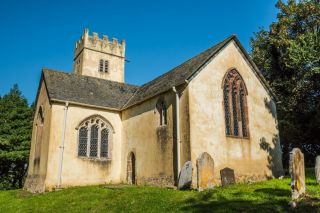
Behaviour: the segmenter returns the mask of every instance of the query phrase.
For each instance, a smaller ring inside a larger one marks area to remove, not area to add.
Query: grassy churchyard
[[[306,175],[307,193],[305,197],[299,200],[295,209],[290,208],[288,204],[290,200],[290,177],[249,184],[238,184],[226,187],[218,187],[213,190],[204,191],[200,193],[194,190],[181,191],[170,189],[141,186],[128,186],[124,185],[116,186],[97,186],[79,187],[71,188],[49,193],[34,195],[21,190],[0,191],[0,212],[74,212],[260,212],[320,212],[320,185],[317,186],[314,175],[314,169],[306,169]]]

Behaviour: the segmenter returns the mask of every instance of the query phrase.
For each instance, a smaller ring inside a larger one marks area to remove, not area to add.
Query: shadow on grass
[[[198,196],[184,200],[184,206],[181,210],[185,211],[196,212],[260,212],[301,212],[299,211],[308,212],[320,212],[319,203],[317,204],[318,199],[306,199],[299,201],[296,209],[291,209],[288,204],[289,200],[290,190],[268,188],[264,188],[255,190],[254,193],[233,193],[232,196],[220,194],[220,193],[213,190],[205,191],[198,194]]]
[[[291,194],[292,193],[288,190],[282,189],[266,188],[260,188],[262,189],[257,189],[253,192],[259,193],[263,193],[268,195],[271,196],[286,197],[286,198],[290,196]]]

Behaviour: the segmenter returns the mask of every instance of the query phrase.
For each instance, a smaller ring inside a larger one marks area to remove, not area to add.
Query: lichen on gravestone
[[[201,154],[197,160],[196,165],[197,163],[197,185],[198,191],[201,191],[205,189],[209,189],[214,188],[214,162],[212,158],[208,153],[205,152]]]
[[[294,148],[290,153],[289,168],[291,179],[291,192],[292,198],[293,200],[297,199],[302,195],[305,193],[305,171],[304,160],[304,156],[300,149],[298,148]]]
[[[179,175],[178,188],[178,189],[182,190],[183,189],[189,189],[191,188],[192,178],[192,165],[191,161],[187,161],[182,168]]]

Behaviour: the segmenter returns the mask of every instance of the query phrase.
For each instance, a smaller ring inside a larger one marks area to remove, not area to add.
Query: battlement
[[[102,36],[102,38],[99,38],[98,33],[94,32],[93,32],[91,37],[89,34],[89,32],[87,28],[85,28],[84,32],[79,41],[76,42],[74,53],[74,58],[76,58],[84,48],[85,48],[105,53],[121,57],[125,57],[125,40],[122,40],[120,44],[116,38],[112,38],[112,40],[108,40],[110,39],[105,35]]]

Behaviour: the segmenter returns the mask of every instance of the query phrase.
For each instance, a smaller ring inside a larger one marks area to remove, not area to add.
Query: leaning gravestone
[[[212,158],[208,153],[205,152],[201,154],[197,160],[197,187],[199,191],[201,191],[205,189],[209,189],[214,187],[214,162]]]
[[[178,188],[179,189],[189,189],[191,187],[192,179],[192,165],[191,161],[187,161],[182,168],[179,175]]]
[[[300,149],[296,148],[295,148],[290,152],[289,171],[290,169],[291,183],[291,187],[292,199],[296,199],[300,197],[300,195],[304,194],[305,192],[305,175],[304,160],[304,156]]]
[[[234,170],[233,170],[230,168],[225,168],[221,170],[220,169],[221,181],[222,186],[226,186],[228,185],[235,184],[235,179]]]
[[[320,184],[320,155],[316,157],[315,170],[315,174],[317,183]]]

